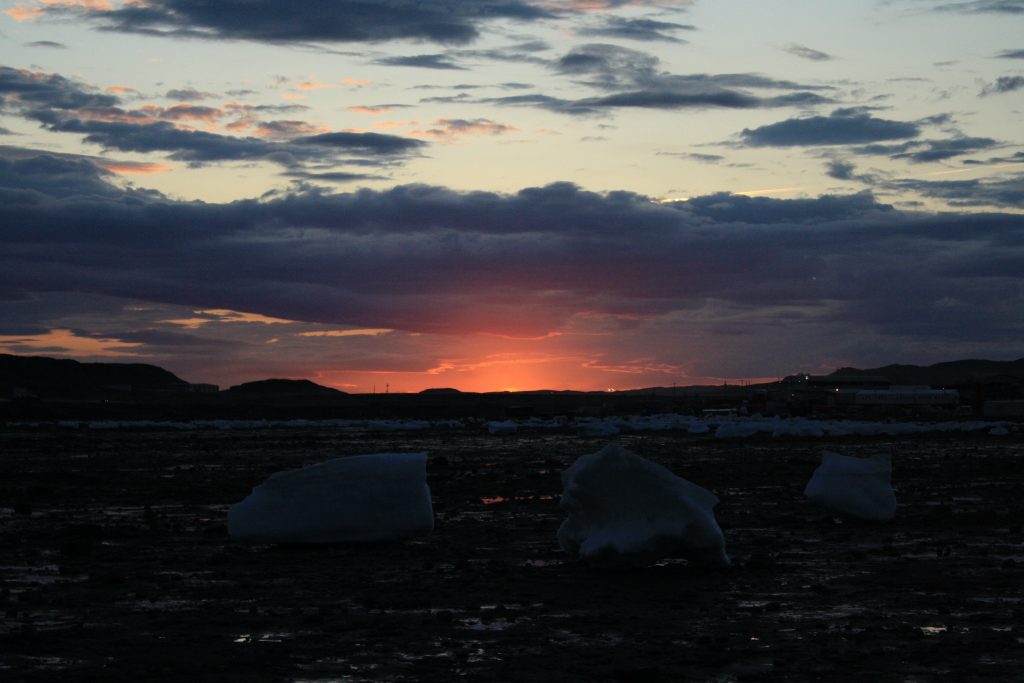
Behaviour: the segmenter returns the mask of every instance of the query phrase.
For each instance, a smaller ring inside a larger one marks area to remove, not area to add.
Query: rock
[[[401,540],[430,534],[434,526],[430,492],[426,479],[426,453],[408,454],[384,453],[340,458],[296,470],[277,473],[255,488],[250,496],[230,508],[228,518],[228,531],[232,538],[256,542],[285,542],[318,543]]]
[[[877,454],[867,458],[852,457],[825,450],[822,454],[822,461],[805,488],[804,494],[812,501],[832,511],[871,521],[887,521],[895,517],[896,499],[891,483],[891,460],[889,454]]]
[[[564,551],[597,564],[635,566],[643,566],[665,557],[683,557],[723,565],[730,563],[724,551],[724,538],[712,510],[719,501],[712,493],[613,443],[598,452],[581,457],[562,474],[564,490],[559,504],[569,514],[556,535]]]

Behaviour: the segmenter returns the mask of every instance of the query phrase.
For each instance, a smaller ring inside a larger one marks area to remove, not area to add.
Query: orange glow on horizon
[[[374,384],[379,388],[389,384],[391,393],[414,393],[431,388],[452,388],[467,392],[567,390],[592,391],[624,390],[648,387],[706,383],[710,379],[711,383],[722,384],[713,378],[689,377],[674,366],[665,365],[637,366],[600,365],[597,357],[530,353],[503,353],[486,356],[478,360],[468,359],[446,360],[419,371],[361,370],[321,370],[309,378],[318,383],[357,393],[370,393]]]

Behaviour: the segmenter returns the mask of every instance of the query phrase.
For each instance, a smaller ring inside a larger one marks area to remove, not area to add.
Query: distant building
[[[886,390],[891,383],[883,376],[854,374],[844,375],[816,375],[804,374],[788,376],[769,390],[767,409],[770,413],[795,415],[819,413],[849,412],[854,409],[858,392],[868,390]]]
[[[985,401],[983,411],[984,417],[988,419],[1024,419],[1024,400],[992,400]]]
[[[915,406],[952,407],[959,404],[959,392],[951,389],[933,389],[927,386],[893,386],[886,389],[869,389],[857,391],[855,395],[855,405],[860,406],[871,407],[894,406]]]

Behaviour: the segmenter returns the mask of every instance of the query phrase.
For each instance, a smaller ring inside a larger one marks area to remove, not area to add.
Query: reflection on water
[[[490,505],[511,502],[551,501],[555,500],[557,496],[551,495],[528,495],[524,496],[517,496],[505,497],[501,496],[487,497],[479,498],[484,505]]]
[[[280,643],[291,638],[293,634],[287,633],[273,633],[251,634],[241,634],[232,641],[237,644],[270,643]]]

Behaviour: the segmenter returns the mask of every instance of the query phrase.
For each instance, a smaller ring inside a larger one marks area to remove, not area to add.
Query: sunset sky
[[[1024,0],[670,1],[586,0],[127,0],[0,0],[0,352],[159,364],[191,382],[230,384],[271,377],[306,378],[348,391],[559,389],[619,389],[729,381],[897,362],[924,364],[969,357],[1016,359],[1024,350]]]

